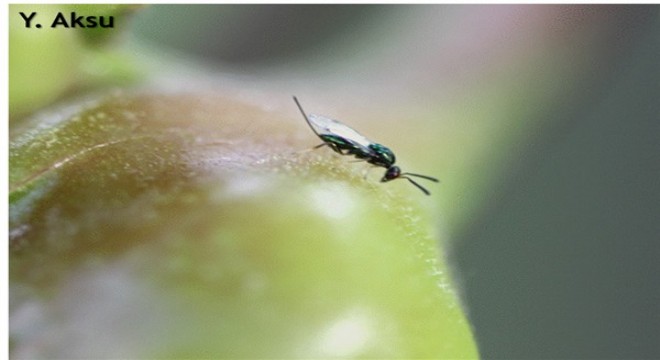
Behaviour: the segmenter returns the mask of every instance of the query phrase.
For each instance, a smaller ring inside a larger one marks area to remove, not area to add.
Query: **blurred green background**
[[[49,104],[100,89],[137,83],[166,92],[196,91],[205,86],[289,116],[294,125],[301,121],[289,96],[296,94],[308,111],[337,118],[395,150],[403,170],[438,176],[443,183],[432,187],[433,197],[412,202],[432,201],[437,205],[434,224],[462,293],[462,300],[483,358],[660,358],[660,280],[660,185],[660,105],[657,100],[660,88],[660,7],[651,5],[358,5],[155,5],[137,11],[129,22],[121,22],[115,37],[102,38],[107,48],[97,47],[90,32],[82,43],[73,32],[53,32],[35,44],[30,32],[13,31],[10,43],[10,105],[13,130],[20,128],[23,117]],[[37,47],[50,57],[18,57]],[[245,124],[246,133],[256,130]]]
[[[658,6],[564,6],[544,5],[522,6],[186,6],[153,6],[136,16],[134,39],[199,57],[209,66],[248,77],[266,72],[261,81],[296,82],[299,98],[319,104],[328,102],[326,114],[336,105],[348,102],[362,115],[368,106],[387,108],[416,132],[400,134],[423,142],[427,150],[415,164],[419,167],[432,161],[445,183],[436,190],[445,213],[462,215],[444,215],[452,238],[449,258],[462,287],[463,297],[483,358],[660,358],[660,244],[660,101],[660,22]],[[454,131],[451,119],[439,118],[434,126],[414,120],[425,111],[407,115],[392,109],[392,102],[408,102],[446,116],[460,114],[463,128],[452,147],[426,140],[429,129],[438,141],[453,141],[437,134]],[[448,158],[470,159],[465,167],[454,166]],[[468,154],[480,142],[486,155]],[[360,99],[342,99],[341,90]],[[448,198],[442,194],[455,189],[459,195]],[[461,184],[450,183],[459,171]]]

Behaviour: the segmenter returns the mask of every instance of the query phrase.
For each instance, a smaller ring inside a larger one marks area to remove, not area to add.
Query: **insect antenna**
[[[400,175],[406,175],[413,176],[421,178],[435,182],[439,182],[439,180],[435,178],[428,176],[419,174],[411,173],[403,173]]]
[[[308,125],[313,131],[316,135],[320,137],[320,136],[318,133],[311,124],[308,117],[304,111],[297,98],[295,97],[297,96],[293,96],[293,99],[298,107],[301,113],[305,119],[308,124]],[[320,144],[322,145],[318,145],[316,148],[323,146],[325,144]]]
[[[427,195],[430,195],[430,192],[422,186],[408,177],[404,176],[401,177],[405,178],[411,183],[418,188]]]

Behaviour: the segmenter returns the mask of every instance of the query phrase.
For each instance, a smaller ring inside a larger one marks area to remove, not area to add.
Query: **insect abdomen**
[[[373,155],[364,151],[361,148],[357,147],[352,143],[339,136],[323,134],[318,136],[337,152],[343,155],[353,155],[358,158],[367,160]]]

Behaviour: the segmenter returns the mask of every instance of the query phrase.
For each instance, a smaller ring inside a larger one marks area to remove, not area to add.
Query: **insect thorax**
[[[395,156],[392,151],[388,148],[380,144],[374,143],[369,145],[370,149],[377,154],[371,157],[373,158],[368,161],[370,163],[388,168],[392,166],[396,162]]]

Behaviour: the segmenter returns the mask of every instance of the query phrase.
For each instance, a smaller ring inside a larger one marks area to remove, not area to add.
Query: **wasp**
[[[429,176],[412,173],[403,173],[398,166],[394,165],[396,160],[394,153],[387,147],[378,143],[373,142],[350,127],[336,120],[322,116],[313,114],[307,115],[300,104],[297,98],[293,96],[295,102],[310,128],[324,142],[314,147],[314,149],[327,146],[339,154],[355,156],[358,160],[363,160],[372,165],[385,168],[386,170],[380,182],[386,182],[400,178],[404,178],[427,195],[431,192],[409,177],[411,176],[421,178],[435,182],[439,182],[439,180]]]

